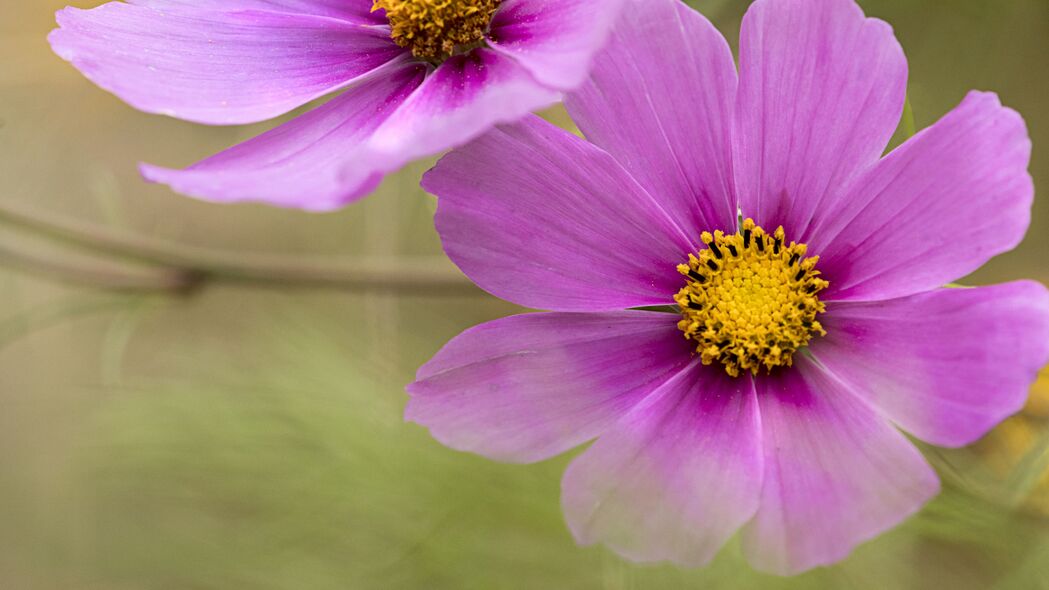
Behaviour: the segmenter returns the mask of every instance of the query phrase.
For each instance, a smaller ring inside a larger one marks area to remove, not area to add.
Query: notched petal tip
[[[914,497],[914,503],[906,509],[897,512],[898,523],[887,525],[885,529],[872,531],[830,549],[824,554],[817,557],[780,561],[763,559],[753,554],[747,554],[747,560],[751,567],[760,572],[781,577],[794,577],[819,568],[832,566],[849,558],[863,545],[873,541],[893,528],[917,515],[933,499],[942,491],[942,484],[932,468],[928,467],[929,476],[918,487],[905,492]]]
[[[66,42],[65,36],[69,32],[60,27],[51,30],[47,36],[47,40],[52,50],[57,56],[66,61],[71,61],[74,55],[73,51]],[[61,11],[55,14],[61,14]]]

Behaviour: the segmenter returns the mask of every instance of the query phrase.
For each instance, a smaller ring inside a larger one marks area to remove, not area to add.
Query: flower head
[[[943,288],[1019,242],[1029,223],[1033,189],[1028,169],[1031,147],[1022,118],[988,93],[973,93],[941,120],[883,157],[904,108],[907,70],[904,54],[886,23],[866,17],[853,0],[757,0],[743,19],[738,72],[726,40],[701,16],[675,0],[633,0],[585,84],[565,101],[585,140],[536,118],[503,126],[443,158],[424,178],[424,186],[440,198],[436,221],[446,252],[480,287],[515,303],[552,312],[515,316],[475,327],[453,340],[419,371],[406,414],[451,447],[506,461],[539,461],[596,438],[564,473],[562,503],[570,528],[580,543],[604,543],[630,559],[703,565],[739,530],[744,554],[757,569],[786,574],[837,561],[862,542],[899,523],[938,491],[938,477],[897,427],[935,445],[968,445],[1021,406],[1037,371],[1049,358],[1049,291],[1032,281],[978,288]],[[677,313],[630,309],[671,306]]]
[[[56,14],[59,26],[49,37],[53,50],[98,84],[138,109],[200,123],[219,125],[254,123],[279,116],[329,94],[343,91],[328,102],[253,139],[180,171],[143,164],[143,176],[193,196],[220,202],[255,201],[310,210],[332,210],[373,191],[384,175],[419,157],[434,154],[474,138],[496,124],[511,121],[556,101],[561,93],[582,83],[594,54],[604,43],[622,0],[206,0],[135,0],[107,3],[91,10],[67,8]]]

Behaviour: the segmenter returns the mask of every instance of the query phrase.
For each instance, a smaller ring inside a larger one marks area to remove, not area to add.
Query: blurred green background
[[[419,427],[403,423],[404,383],[446,340],[469,326],[517,311],[471,287],[441,255],[431,223],[433,201],[415,186],[426,161],[390,178],[372,198],[339,213],[321,216],[252,206],[215,206],[186,199],[138,179],[136,161],[184,166],[265,128],[208,128],[136,112],[92,85],[50,52],[44,39],[63,0],[0,1],[0,363],[0,589],[568,589],[733,588],[1049,588],[1049,377],[1038,382],[1029,408],[968,450],[923,449],[946,482],[944,494],[905,525],[863,546],[842,564],[784,580],[750,572],[733,541],[707,570],[631,565],[600,548],[577,548],[564,527],[558,506],[559,478],[568,456],[531,466],[502,465],[442,448]],[[1026,117],[1036,144],[1033,171],[1038,187],[1049,187],[1049,3],[1045,0],[866,0],[865,10],[894,24],[911,62],[911,100],[919,128],[933,122],[973,88],[995,90]],[[965,281],[976,284],[1028,277],[1049,280],[1049,200],[1040,199],[1026,243]],[[745,0],[695,1],[734,43]]]

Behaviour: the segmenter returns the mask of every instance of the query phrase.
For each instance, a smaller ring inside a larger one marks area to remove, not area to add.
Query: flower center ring
[[[825,311],[825,304],[819,301],[818,293],[830,285],[815,269],[819,256],[806,258],[807,245],[786,241],[782,226],[770,235],[748,218],[738,233],[729,236],[720,231],[703,233],[701,239],[707,247],[697,254],[690,254],[688,263],[677,266],[687,283],[674,298],[683,316],[678,325],[686,337],[694,341],[705,366],[721,361],[729,375],[737,377],[745,370],[757,375],[762,366],[768,372],[779,366],[791,366],[794,353],[808,344],[813,336],[827,334],[815,317]]]
[[[450,57],[473,49],[483,44],[493,17],[502,0],[375,0],[372,11],[384,9],[391,28],[391,36],[399,46],[410,49],[417,58],[433,62],[441,62]]]

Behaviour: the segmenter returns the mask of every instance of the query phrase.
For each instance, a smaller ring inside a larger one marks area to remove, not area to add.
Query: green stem
[[[462,295],[479,293],[478,289],[444,259],[435,257],[408,259],[368,259],[339,263],[318,263],[297,258],[251,254],[229,254],[197,247],[181,245],[146,237],[116,232],[76,221],[51,217],[13,203],[0,201],[0,221],[70,245],[114,257],[165,268],[172,273],[175,282],[198,286],[213,281],[236,282],[275,287],[313,287],[352,290],[410,291],[428,294]],[[50,268],[75,277],[87,274],[82,268]]]
[[[179,269],[149,268],[135,272],[127,272],[122,269],[61,260],[24,252],[4,246],[0,246],[0,264],[25,273],[77,286],[86,286],[121,292],[163,292],[188,293],[200,284],[199,278],[190,272]]]

